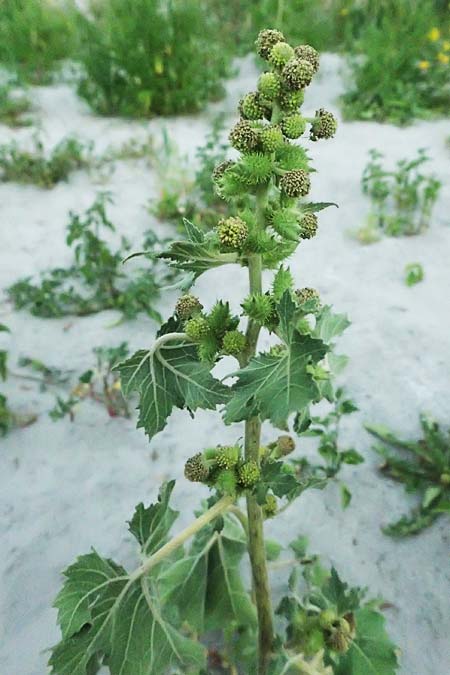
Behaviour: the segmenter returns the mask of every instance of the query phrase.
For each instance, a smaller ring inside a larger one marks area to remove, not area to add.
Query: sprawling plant
[[[429,227],[434,206],[438,198],[442,184],[435,176],[424,172],[424,166],[431,160],[424,149],[419,149],[415,158],[398,160],[394,170],[388,170],[383,164],[384,154],[372,148],[369,153],[370,159],[364,169],[361,181],[363,193],[370,198],[371,208],[366,224],[356,234],[363,243],[370,243],[377,240],[382,233],[392,236],[406,236],[417,235]]]
[[[424,438],[412,441],[402,440],[393,432],[381,425],[366,425],[366,429],[381,442],[373,448],[384,459],[379,470],[386,476],[404,485],[407,492],[417,494],[419,498],[417,506],[398,520],[383,527],[383,532],[393,537],[403,537],[419,533],[433,523],[440,515],[450,512],[450,432],[442,430],[436,421],[426,414],[421,414],[420,421]]]
[[[310,405],[335,395],[330,376],[342,360],[333,355],[333,341],[347,326],[347,318],[322,305],[317,291],[310,288],[295,289],[294,280],[284,260],[317,232],[317,211],[328,205],[306,202],[312,169],[305,149],[290,142],[302,136],[309,123],[311,140],[333,137],[337,120],[322,108],[311,119],[298,112],[307,86],[320,65],[317,52],[307,44],[292,48],[278,30],[263,30],[257,40],[257,50],[269,67],[259,78],[257,90],[246,95],[239,104],[240,118],[228,137],[239,155],[214,169],[215,190],[226,200],[252,205],[238,209],[238,214],[220,220],[207,235],[186,221],[187,239],[173,243],[158,256],[193,279],[223,264],[247,268],[250,291],[241,303],[247,330],[240,331],[240,317],[232,315],[227,299],[220,299],[208,310],[192,292],[178,298],[173,316],[162,326],[152,347],[140,350],[118,366],[124,394],[139,393],[139,425],[151,439],[163,429],[174,408],[185,409],[192,416],[198,408],[212,410],[222,405],[225,424],[245,423],[243,444],[239,425],[235,443],[201,449],[185,462],[185,478],[210,487],[212,494],[191,524],[170,539],[169,532],[179,514],[169,506],[174,480],[162,486],[157,504],[137,506],[129,530],[140,546],[141,561],[133,572],[93,551],[81,557],[65,571],[65,583],[56,600],[63,640],[54,648],[50,661],[53,675],[84,675],[98,672],[102,664],[114,675],[214,672],[214,661],[234,672],[283,675],[290,673],[329,674],[395,673],[397,660],[392,646],[384,634],[383,617],[373,608],[360,612],[361,593],[348,590],[334,571],[322,573],[317,568],[303,591],[297,587],[298,561],[290,581],[290,594],[283,600],[274,619],[267,560],[280,552],[280,546],[264,539],[264,520],[275,516],[280,506],[286,507],[307,488],[323,484],[323,476],[302,476],[286,460],[296,445],[287,433],[262,446],[261,425],[266,421],[286,432],[295,414],[297,431],[306,428]],[[219,359],[232,356],[239,366],[220,381],[211,371]],[[241,559],[249,553],[253,592],[248,593],[240,574]],[[263,329],[271,332],[275,342],[270,350],[257,354],[258,337]],[[202,638],[212,631],[213,646],[208,664]],[[262,270],[274,270],[271,284],[263,288]],[[293,550],[302,558],[303,542],[293,542]],[[244,500],[246,513],[238,506]]]
[[[111,250],[109,243],[103,237],[103,232],[115,232],[115,227],[107,215],[107,206],[111,199],[109,193],[100,193],[91,206],[82,214],[70,213],[66,233],[66,244],[73,249],[74,259],[71,266],[64,268],[55,268],[42,274],[39,282],[35,282],[29,277],[20,279],[7,289],[8,297],[17,309],[28,309],[33,315],[45,318],[56,318],[70,315],[85,316],[109,309],[119,310],[124,319],[134,319],[141,311],[159,321],[161,317],[153,305],[160,292],[161,285],[173,279],[173,273],[159,275],[157,261],[153,262],[151,270],[143,269],[131,280],[124,276],[122,262],[131,245],[125,238],[121,237],[121,246],[116,250]],[[152,230],[145,233],[144,246],[151,250],[161,244]]]

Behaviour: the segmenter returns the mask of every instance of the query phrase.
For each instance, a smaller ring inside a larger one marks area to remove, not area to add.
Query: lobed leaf
[[[169,500],[175,484],[174,480],[166,483],[162,486],[158,496],[158,502],[146,508],[142,503],[138,504],[132,519],[129,524],[129,530],[135,537],[140,544],[143,554],[150,555],[163,545],[168,533],[180,513],[169,507]]]
[[[185,339],[181,338],[161,345],[157,350],[140,350],[127,360],[117,366],[121,377],[122,390],[125,396],[129,396],[133,391],[137,391],[140,397],[138,427],[142,427],[150,438],[163,429],[174,407],[194,411],[198,408],[212,409],[228,400],[231,390],[212,376],[208,365],[198,359],[196,346]],[[160,331],[160,336],[174,328],[175,321],[169,321]]]

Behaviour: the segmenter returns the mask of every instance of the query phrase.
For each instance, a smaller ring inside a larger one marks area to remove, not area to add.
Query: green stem
[[[271,654],[274,635],[273,626],[273,615],[265,549],[262,510],[254,495],[248,494],[247,500],[249,553],[252,570],[252,575],[258,618],[258,635],[259,652],[258,675],[266,675]],[[255,461],[259,466],[260,460],[259,453],[261,429],[260,417],[256,416],[246,421],[245,426],[245,459]],[[248,259],[250,294],[262,294],[262,260],[260,254],[251,254]],[[261,326],[257,322],[249,320],[246,334],[247,342],[246,352],[244,356],[244,365],[255,355]],[[268,190],[266,186],[257,196],[256,209],[256,217],[260,228],[264,227],[264,210],[266,205]]]

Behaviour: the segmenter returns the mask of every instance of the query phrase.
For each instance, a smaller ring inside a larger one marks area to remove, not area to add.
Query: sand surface
[[[299,286],[316,286],[325,301],[349,316],[353,323],[340,341],[339,350],[351,357],[342,381],[361,410],[344,421],[342,441],[366,455],[366,464],[344,469],[343,476],[353,494],[352,505],[342,512],[337,486],[304,494],[288,512],[266,528],[286,543],[300,533],[309,535],[312,551],[321,552],[350,583],[369,586],[373,595],[381,595],[394,606],[386,612],[390,633],[402,650],[402,675],[431,675],[444,672],[449,662],[450,619],[448,610],[449,550],[448,520],[443,518],[418,537],[397,543],[381,533],[379,526],[405,513],[410,502],[401,487],[380,478],[376,472],[377,458],[370,450],[371,441],[361,425],[366,421],[388,424],[409,438],[417,436],[419,411],[430,411],[441,423],[449,423],[450,335],[450,152],[444,141],[450,134],[450,120],[417,123],[405,129],[371,123],[342,123],[334,141],[308,144],[318,173],[313,175],[313,200],[339,202],[340,208],[321,213],[319,236],[301,245],[290,263]],[[200,412],[193,423],[186,412],[174,412],[166,429],[149,443],[143,433],[135,430],[135,420],[111,419],[100,405],[86,401],[74,421],[51,422],[46,412],[54,405],[54,392],[41,393],[36,385],[12,378],[2,388],[16,410],[40,412],[37,423],[0,440],[1,629],[0,672],[6,675],[43,675],[46,671],[46,648],[57,641],[56,613],[50,606],[61,584],[60,571],[90,547],[131,566],[136,552],[124,525],[138,501],[152,502],[163,479],[176,477],[175,505],[183,510],[178,527],[189,520],[192,510],[207,492],[182,478],[184,459],[208,444],[235,440],[243,433],[239,424],[223,429],[218,413]],[[50,191],[9,183],[0,185],[0,285],[3,289],[22,276],[69,263],[71,255],[63,240],[68,210],[86,210],[100,189],[110,190],[115,199],[109,213],[118,230],[138,246],[147,228],[169,236],[172,227],[156,222],[144,206],[158,192],[154,173],[143,161],[121,161],[101,183],[95,175],[79,171]],[[430,230],[416,238],[385,239],[364,248],[347,233],[363,223],[369,207],[359,188],[361,174],[371,147],[384,151],[389,162],[414,155],[417,148],[427,147],[432,158],[430,167],[444,184]],[[32,90],[37,119],[47,148],[71,132],[95,142],[97,152],[130,138],[144,138],[149,132],[159,139],[163,127],[193,161],[215,111],[225,108],[231,124],[239,95],[254,87],[255,69],[250,59],[240,61],[240,75],[227,84],[227,98],[201,115],[138,123],[95,117],[67,84]],[[92,347],[128,341],[132,349],[150,346],[157,325],[146,317],[111,328],[118,314],[109,311],[84,319],[43,320],[14,310],[2,301],[0,319],[12,332],[0,336],[15,371],[19,356],[33,356],[49,364],[81,373],[92,364]],[[245,271],[222,268],[201,278],[196,289],[207,308],[224,292],[236,311],[246,291]],[[305,107],[312,112],[321,105],[337,112],[336,98],[342,88],[337,56],[324,56],[321,76],[308,93]],[[404,266],[419,261],[425,269],[425,281],[410,289],[403,282]],[[15,138],[26,145],[34,130],[13,131],[0,126],[0,143]],[[157,304],[163,315],[170,315],[176,295],[170,291]],[[277,590],[283,586],[279,571],[273,578]],[[311,442],[302,442],[298,449],[311,452]],[[273,438],[274,431],[266,425],[265,438]]]

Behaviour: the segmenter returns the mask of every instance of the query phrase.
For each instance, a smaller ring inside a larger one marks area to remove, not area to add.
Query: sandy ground
[[[449,247],[450,152],[444,141],[450,134],[450,121],[419,122],[405,129],[370,123],[341,124],[336,140],[309,145],[318,172],[313,179],[313,199],[339,202],[340,208],[322,212],[318,237],[301,245],[291,263],[299,286],[314,286],[339,312],[347,312],[353,322],[338,346],[351,359],[342,380],[361,409],[345,421],[343,439],[368,457],[364,466],[345,469],[343,476],[354,494],[348,511],[341,511],[336,484],[321,492],[308,492],[267,530],[286,542],[302,532],[311,538],[311,550],[322,553],[353,584],[365,585],[394,605],[386,612],[391,634],[402,650],[402,675],[430,675],[443,672],[449,661],[448,562],[448,522],[444,518],[417,538],[398,543],[381,534],[379,526],[405,512],[409,503],[401,488],[377,477],[370,439],[361,426],[364,421],[384,423],[413,438],[418,432],[418,412],[430,411],[442,422],[448,424],[450,363]],[[61,584],[60,570],[94,545],[100,552],[132,566],[134,547],[124,525],[137,502],[154,500],[161,481],[169,477],[179,478],[174,501],[183,512],[179,525],[187,520],[204,491],[182,479],[184,458],[213,442],[233,441],[243,433],[239,425],[222,429],[219,415],[201,411],[192,424],[187,413],[175,412],[166,429],[149,444],[133,420],[111,419],[98,404],[84,403],[73,424],[66,420],[54,424],[46,413],[54,405],[54,393],[40,393],[34,385],[11,378],[5,387],[13,408],[41,413],[36,424],[0,440],[1,512],[1,610],[0,671],[6,675],[41,675],[46,672],[46,648],[59,639],[52,601]],[[0,284],[3,289],[21,276],[66,263],[71,259],[63,240],[68,211],[88,208],[100,187],[112,191],[115,203],[109,212],[120,231],[138,245],[145,229],[152,227],[164,235],[171,229],[154,221],[143,206],[156,192],[154,173],[141,162],[119,162],[105,184],[101,185],[83,171],[49,191],[12,184],[0,184]],[[388,239],[364,248],[346,234],[364,221],[368,206],[360,191],[360,176],[371,147],[381,149],[392,162],[426,146],[433,160],[432,169],[444,184],[430,231],[417,238]],[[227,98],[203,115],[137,123],[94,117],[67,85],[37,89],[32,93],[44,139],[49,148],[70,132],[95,141],[97,151],[149,132],[159,135],[163,126],[191,159],[203,139],[213,112],[224,107],[231,118],[239,95],[254,86],[255,70],[250,60],[242,62],[241,75],[229,83]],[[1,304],[0,321],[9,325],[13,333],[1,336],[14,368],[20,355],[30,355],[56,366],[83,371],[92,363],[91,348],[128,340],[132,348],[150,346],[157,325],[144,317],[111,329],[116,314],[107,312],[86,319],[42,320]],[[210,306],[225,288],[236,311],[247,287],[244,271],[234,269],[231,286],[228,268],[223,268],[200,279],[197,290],[206,306]],[[341,89],[337,57],[324,57],[321,77],[309,90],[306,108],[324,106],[337,111],[335,100]],[[402,281],[404,265],[417,261],[424,265],[425,282],[408,289]],[[0,142],[14,137],[25,143],[32,135],[30,128],[14,132],[0,126]],[[171,314],[175,295],[169,292],[158,304],[163,314]],[[284,580],[276,573],[273,580],[279,590]],[[275,433],[266,428],[267,439]]]

